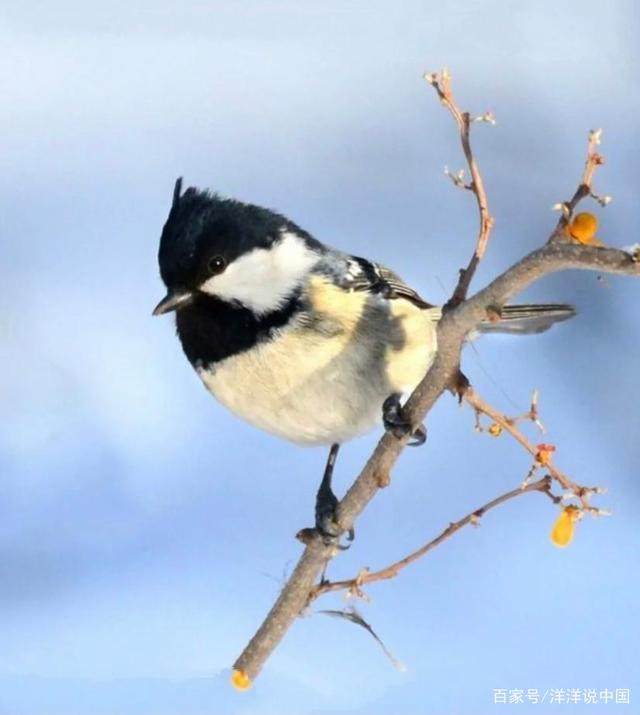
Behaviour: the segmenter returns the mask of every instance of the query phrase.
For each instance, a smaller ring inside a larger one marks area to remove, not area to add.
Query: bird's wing
[[[377,294],[389,299],[404,299],[423,309],[433,308],[434,306],[426,301],[413,289],[409,286],[394,272],[382,265],[360,257],[350,256],[348,260],[348,268],[344,288],[355,291],[364,291],[373,294]]]

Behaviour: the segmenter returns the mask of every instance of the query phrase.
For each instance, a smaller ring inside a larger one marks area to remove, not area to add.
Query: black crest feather
[[[172,208],[175,208],[181,197],[183,177],[178,177],[175,183],[174,189],[173,193]]]

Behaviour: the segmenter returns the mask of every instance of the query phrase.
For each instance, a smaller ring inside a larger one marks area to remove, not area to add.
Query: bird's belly
[[[235,366],[220,366],[214,374],[200,369],[200,377],[216,398],[233,412],[255,426],[286,439],[300,444],[317,445],[340,443],[369,430],[380,418],[384,393],[359,384],[358,380],[352,380],[351,391],[342,379],[326,374],[322,375],[308,375],[306,380],[293,389],[286,375],[261,375],[259,379],[252,378],[246,367]],[[233,389],[228,388],[229,383],[235,385]],[[238,382],[240,376],[244,382]]]
[[[294,442],[310,445],[340,443],[366,432],[381,421],[383,401],[393,392],[405,393],[413,389],[425,374],[435,351],[435,325],[427,316],[428,311],[419,311],[412,306],[398,305],[404,312],[393,320],[404,328],[399,335],[398,330],[336,331],[332,334],[309,327],[285,330],[276,340],[268,341],[207,368],[198,368],[198,373],[209,391],[223,404],[240,417],[260,428]]]

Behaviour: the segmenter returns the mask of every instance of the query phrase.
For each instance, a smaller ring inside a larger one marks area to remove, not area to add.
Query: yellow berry
[[[489,426],[488,430],[489,434],[494,437],[498,437],[501,435],[502,431],[502,426],[497,423],[493,423]]]
[[[551,539],[554,545],[561,548],[568,546],[571,542],[574,536],[575,524],[580,515],[580,510],[575,506],[571,505],[564,508],[555,522],[551,532]]]
[[[241,690],[248,690],[251,686],[251,681],[248,675],[245,671],[239,670],[234,670],[232,674],[231,679],[232,684],[236,689]]]

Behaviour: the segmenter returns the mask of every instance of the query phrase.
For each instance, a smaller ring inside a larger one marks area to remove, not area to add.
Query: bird
[[[168,291],[152,312],[154,316],[174,312],[177,334],[187,359],[208,391],[224,406],[254,426],[286,440],[303,445],[329,447],[329,455],[316,497],[315,529],[328,543],[343,534],[336,513],[337,499],[330,485],[339,446],[380,424],[400,438],[411,434],[413,444],[422,444],[427,436],[423,425],[413,428],[402,415],[401,397],[410,394],[428,371],[437,349],[436,329],[443,308],[426,301],[394,272],[381,264],[330,247],[278,212],[194,187],[182,191],[182,177],[175,184],[170,210],[161,234],[158,255],[160,275]],[[564,304],[505,305],[498,322],[489,320],[478,327],[480,332],[538,333],[576,314],[573,306]]]

